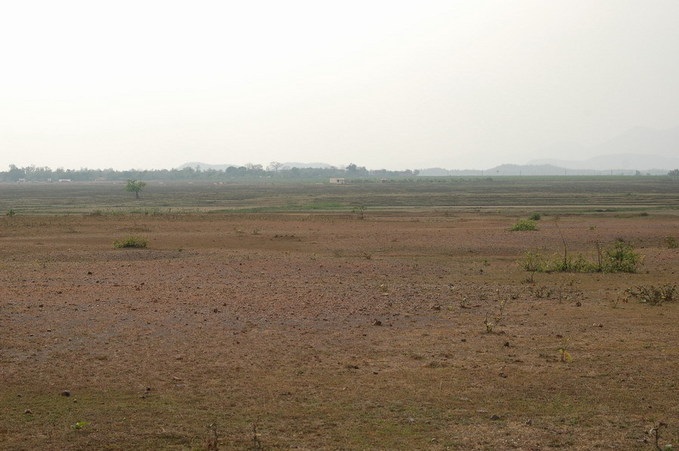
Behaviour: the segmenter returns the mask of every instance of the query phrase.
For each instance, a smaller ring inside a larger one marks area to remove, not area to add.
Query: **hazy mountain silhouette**
[[[560,144],[556,148],[546,150],[545,154],[578,155],[586,154],[595,156],[586,159],[576,160],[552,158],[536,159],[529,161],[528,165],[551,165],[569,169],[587,169],[600,171],[609,170],[637,170],[641,171],[658,170],[669,170],[679,167],[679,127],[663,130],[640,127],[636,127],[614,138],[599,145],[586,148],[575,143]]]
[[[524,165],[509,163],[486,169],[452,169],[434,168],[420,169],[419,174],[423,176],[504,175],[568,175],[629,174],[638,171],[643,173],[662,174],[679,167],[679,127],[662,130],[640,127],[635,127],[599,145],[587,147],[574,142],[558,142],[543,151],[545,155],[561,155],[568,156],[587,155],[592,157],[582,159],[550,158],[533,159]],[[306,163],[298,162],[284,162],[281,169],[300,168],[330,168],[334,166],[320,162]],[[194,168],[224,170],[231,166],[242,166],[227,164],[211,164],[199,162],[184,163],[180,168],[190,167]]]

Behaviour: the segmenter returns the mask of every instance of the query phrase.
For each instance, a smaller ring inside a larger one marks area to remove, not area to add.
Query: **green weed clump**
[[[675,237],[671,236],[666,236],[665,238],[665,242],[668,248],[673,249],[679,248],[679,243]]]
[[[519,263],[524,270],[532,272],[542,272],[546,273],[555,272],[590,273],[598,272],[607,273],[625,272],[634,273],[643,260],[642,255],[635,251],[633,246],[619,239],[614,244],[603,250],[597,244],[597,257],[595,261],[588,259],[581,254],[572,256],[565,252],[563,256],[546,257],[542,253],[530,251],[526,252]]]
[[[148,240],[142,237],[128,237],[123,239],[114,241],[113,247],[117,249],[122,248],[146,248],[148,244]]]
[[[521,219],[514,224],[510,229],[510,231],[534,231],[538,230],[537,224],[535,220],[527,219]]]
[[[629,297],[635,299],[639,302],[654,306],[662,305],[663,303],[676,301],[675,295],[677,294],[677,286],[667,284],[657,287],[652,285],[646,286],[639,286],[625,290]]]
[[[642,256],[634,250],[633,246],[621,240],[617,240],[614,245],[606,249],[603,261],[601,264],[602,272],[623,272],[632,273],[636,272],[637,267],[641,262]]]
[[[617,272],[615,271],[604,271],[602,266],[597,262],[588,261],[582,254],[578,254],[574,257],[568,256],[569,257],[555,259],[550,263],[548,272],[566,272],[581,273],[604,272]]]
[[[539,221],[541,218],[541,214],[537,212],[535,212],[531,214],[528,219],[534,221]]]

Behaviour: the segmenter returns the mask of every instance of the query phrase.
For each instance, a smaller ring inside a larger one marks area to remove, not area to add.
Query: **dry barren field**
[[[537,232],[508,231],[522,213],[414,211],[381,212],[367,210],[362,220],[356,213],[246,213],[22,215],[0,217],[0,448],[9,450],[250,449],[408,449],[443,450],[654,449],[679,442],[679,302],[647,305],[626,293],[626,289],[677,283],[679,252],[667,237],[679,238],[679,217],[672,211],[631,214],[600,213],[543,215]],[[560,255],[565,241],[569,252],[594,258],[596,242],[609,245],[618,238],[632,244],[645,260],[637,273],[529,273],[519,263],[527,250]],[[112,241],[132,236],[148,238],[146,249],[114,249]],[[659,425],[659,437],[648,431]]]

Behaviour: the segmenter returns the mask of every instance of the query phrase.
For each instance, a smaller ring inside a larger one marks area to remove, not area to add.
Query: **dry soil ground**
[[[621,217],[606,213],[542,218],[537,232],[509,232],[515,218],[499,214],[369,213],[362,220],[351,214],[15,216],[0,220],[0,448],[5,449],[527,449],[655,449],[654,437],[646,432],[661,421],[659,445],[679,444],[679,306],[673,302],[655,308],[626,298],[626,288],[677,283],[679,249],[669,248],[666,236],[679,237],[679,217],[666,213]],[[528,274],[516,263],[527,249],[562,253],[561,230],[571,252],[593,255],[594,243],[623,238],[644,255],[644,264],[637,274]],[[113,249],[113,239],[142,235],[150,240],[148,249]],[[561,361],[563,346],[573,361]]]

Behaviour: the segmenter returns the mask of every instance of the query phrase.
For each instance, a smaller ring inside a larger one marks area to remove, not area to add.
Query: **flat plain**
[[[0,208],[16,214],[0,217],[0,449],[191,449],[488,449],[653,449],[679,443],[679,313],[677,301],[648,306],[628,290],[676,284],[679,265],[679,183],[671,178],[624,178],[596,180],[476,180],[422,183],[378,183],[336,187],[320,184],[150,184],[137,202],[117,184],[0,185]],[[636,273],[527,272],[521,263],[529,250],[558,258],[565,252],[595,260],[598,248],[619,240],[634,246],[644,259]],[[537,231],[511,232],[514,222],[540,211]],[[146,249],[114,248],[113,241],[138,236],[149,241]]]

